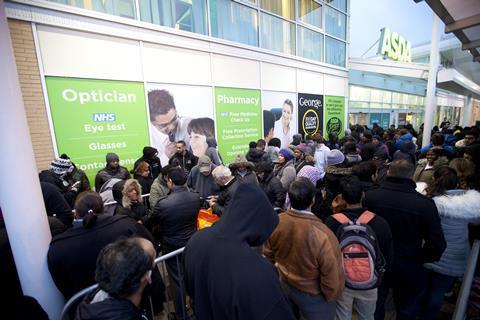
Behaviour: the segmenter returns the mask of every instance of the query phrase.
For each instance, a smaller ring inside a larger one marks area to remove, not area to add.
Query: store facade
[[[306,123],[321,131],[333,129],[343,132],[346,120],[348,84],[348,0],[232,1],[228,0],[110,1],[37,1],[6,1],[6,10],[38,169],[47,168],[53,157],[66,153],[92,176],[103,165],[105,153],[112,151],[119,154],[123,164],[130,168],[145,144],[157,147],[163,162],[168,156],[167,147],[180,136],[169,136],[159,118],[155,118],[149,105],[152,92],[168,92],[174,102],[176,110],[175,121],[194,119],[196,124],[201,123],[203,136],[215,136],[225,159],[231,160],[235,154],[245,152],[249,141],[266,137],[265,114],[273,114],[275,123],[272,133],[282,124],[282,115],[290,104],[289,127],[283,127],[285,135],[301,132]],[[305,116],[302,106],[319,109],[315,117]],[[193,139],[190,127],[184,140]]]

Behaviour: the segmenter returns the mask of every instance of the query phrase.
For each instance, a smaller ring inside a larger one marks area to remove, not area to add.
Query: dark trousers
[[[165,261],[166,266],[170,279],[171,287],[173,292],[173,296],[175,308],[177,319],[181,319],[183,320],[187,319],[186,300],[185,287],[184,276],[183,257],[183,253],[182,255],[178,255]]]
[[[425,295],[425,307],[422,319],[427,320],[433,320],[437,319],[441,309],[444,300],[444,296],[447,291],[452,287],[455,282],[457,278],[452,276],[444,275],[428,269],[427,274],[427,287]]]
[[[397,320],[415,320],[420,309],[426,289],[426,269],[422,267],[424,266],[403,264],[390,273],[385,274],[384,282],[379,288],[378,293],[377,304],[375,314],[375,320],[383,320],[385,317],[385,304],[388,294],[389,288],[392,288]]]

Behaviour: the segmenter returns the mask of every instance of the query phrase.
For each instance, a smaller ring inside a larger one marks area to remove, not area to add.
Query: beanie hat
[[[158,152],[159,151],[155,148],[149,146],[145,146],[143,149],[143,153],[144,157],[149,158],[153,158]]]
[[[70,160],[68,159],[56,158],[52,161],[51,166],[51,168],[55,174],[59,175],[63,175],[69,172],[73,171],[73,166]]]
[[[293,159],[294,157],[294,155],[291,149],[286,148],[282,148],[278,153],[284,157],[286,161],[289,161]]]
[[[113,153],[107,153],[106,158],[106,160],[107,164],[108,164],[114,161],[119,161],[119,158],[117,154]]]
[[[328,151],[327,156],[327,164],[331,165],[335,165],[340,164],[344,162],[345,158],[344,154],[339,150],[335,149]]]
[[[304,143],[300,143],[302,144],[297,145],[294,150],[297,150],[304,154],[308,154],[311,155],[311,149],[307,147]]]
[[[322,172],[319,169],[315,167],[310,165],[306,165],[299,171],[297,177],[305,177],[309,179],[312,183],[315,187],[317,183],[321,178],[322,176]]]

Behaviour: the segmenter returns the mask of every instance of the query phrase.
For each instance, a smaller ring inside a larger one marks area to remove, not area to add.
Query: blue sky
[[[416,3],[412,0],[350,0],[350,57],[360,57],[380,36],[380,30],[384,27],[389,27],[392,32],[396,32],[412,43],[413,46],[422,43],[429,42],[431,38],[432,14],[431,8],[425,2]],[[364,57],[372,57],[376,52],[378,47],[376,44]],[[444,29],[442,23],[440,29]]]

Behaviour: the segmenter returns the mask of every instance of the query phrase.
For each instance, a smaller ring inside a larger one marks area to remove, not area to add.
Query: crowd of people
[[[41,187],[53,237],[48,254],[48,267],[55,283],[67,300],[81,289],[97,282],[100,288],[85,298],[76,311],[76,319],[126,319],[142,319],[148,297],[153,303],[153,314],[162,311],[166,288],[158,269],[152,264],[155,257],[185,247],[184,255],[166,262],[176,319],[221,319],[351,319],[354,311],[359,319],[384,319],[387,296],[392,292],[397,319],[437,319],[446,294],[465,271],[472,237],[477,236],[480,219],[480,144],[478,128],[463,128],[443,122],[440,128],[433,128],[430,145],[422,146],[423,127],[417,133],[411,125],[386,130],[375,124],[372,128],[355,124],[339,139],[332,133],[325,142],[321,132],[309,136],[293,135],[291,143],[286,145],[279,139],[251,141],[247,154],[237,156],[231,164],[223,164],[216,149],[197,158],[183,141],[177,141],[168,165],[162,167],[157,150],[147,146],[131,171],[121,166],[119,156],[111,152],[106,155],[106,167],[96,174],[93,192],[87,177],[65,154],[53,161],[50,169],[40,172]],[[211,228],[196,230],[199,210],[209,210],[220,218]]]

